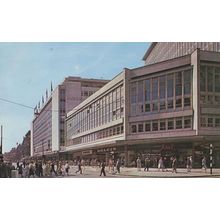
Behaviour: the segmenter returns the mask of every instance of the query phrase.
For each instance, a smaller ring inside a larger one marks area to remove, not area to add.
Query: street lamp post
[[[212,157],[213,153],[213,146],[214,145],[210,144],[210,174],[212,175],[213,161],[213,155]]]
[[[0,149],[0,161],[3,161],[3,155],[2,150],[3,140],[2,142],[3,136],[3,127],[1,124],[1,136]]]

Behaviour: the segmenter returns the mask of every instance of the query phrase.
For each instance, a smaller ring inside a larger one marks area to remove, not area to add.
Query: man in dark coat
[[[103,173],[104,176],[106,176],[105,169],[105,164],[104,160],[101,164],[101,170],[100,175],[101,177]]]

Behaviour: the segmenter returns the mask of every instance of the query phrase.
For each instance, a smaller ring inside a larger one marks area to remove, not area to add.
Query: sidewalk
[[[182,168],[177,169],[177,173],[172,173],[172,169],[170,168],[163,172],[158,170],[157,168],[150,168],[148,172],[143,170],[145,169],[143,167],[140,172],[139,170],[138,172],[137,168],[126,168],[128,167],[121,168],[121,170],[120,174],[113,173],[109,173],[108,171],[108,167],[106,167],[106,174],[109,176],[137,177],[144,178],[148,177],[151,178],[187,178],[206,177],[220,177],[220,169],[213,169],[212,174],[211,176],[210,171],[210,169],[207,169],[205,174],[205,171],[201,169],[192,169],[191,172],[187,172],[186,169]],[[87,172],[97,174],[100,172],[100,168],[91,167],[87,166],[86,168],[85,166],[85,173]],[[77,168],[78,167],[71,167],[70,171],[70,175],[74,173]]]

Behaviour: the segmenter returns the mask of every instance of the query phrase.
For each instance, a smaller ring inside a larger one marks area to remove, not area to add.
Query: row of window
[[[220,128],[220,116],[218,115],[219,116],[209,115],[205,115],[201,117],[201,119],[200,124],[201,122],[201,127],[211,127],[209,128],[215,127]]]
[[[140,133],[144,132],[161,131],[172,130],[177,129],[181,129],[192,128],[192,118],[190,117],[180,117],[176,118],[172,118],[161,120],[155,120],[147,121],[143,123],[139,123],[131,124],[131,133]]]
[[[140,104],[142,105],[136,104],[138,105],[133,105],[131,108],[131,112],[135,112],[134,111],[141,113],[148,112],[164,112],[169,110],[178,109],[186,108],[191,106],[191,98],[189,97],[185,97],[184,99],[180,98],[178,98],[175,100],[171,99],[171,100],[164,101],[149,103],[144,104],[146,105]]]
[[[89,97],[90,96],[94,93],[96,92],[94,91],[82,91],[81,94],[81,96]]]
[[[104,129],[100,131],[80,137],[70,140],[70,138],[67,142],[67,145],[78,144],[85,143],[98,140],[99,139],[101,139],[114,136],[117,135],[123,134],[124,130],[124,128],[122,124],[120,125],[114,126],[110,128]]]
[[[200,91],[203,92],[213,92],[220,93],[220,67],[218,66],[213,66],[201,65],[200,72]]]
[[[170,74],[166,74],[159,77],[154,77],[144,80],[139,81],[137,82],[131,83],[130,91],[131,109],[131,115],[138,115],[144,112],[159,111],[165,111],[169,109],[182,108],[186,107],[191,105],[191,99],[190,101],[191,93],[191,83],[192,73],[191,68],[187,70],[178,72]]]
[[[206,104],[210,105],[211,104],[220,105],[220,96],[215,95],[211,94],[208,95],[202,94],[200,96],[200,103],[202,104]]]
[[[105,124],[112,121],[116,120],[122,117],[124,113],[124,107],[123,90],[123,86],[118,86],[120,87],[116,88],[100,99],[93,103],[83,110],[67,121],[67,136],[69,135],[78,134],[89,130]]]

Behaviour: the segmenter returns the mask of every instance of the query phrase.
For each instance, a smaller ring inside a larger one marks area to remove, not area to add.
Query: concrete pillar
[[[191,64],[193,68],[192,79],[192,93],[193,97],[192,101],[193,111],[193,128],[196,132],[196,135],[198,135],[200,122],[200,84],[200,60],[199,56],[200,52],[199,49],[196,49],[191,55]]]

